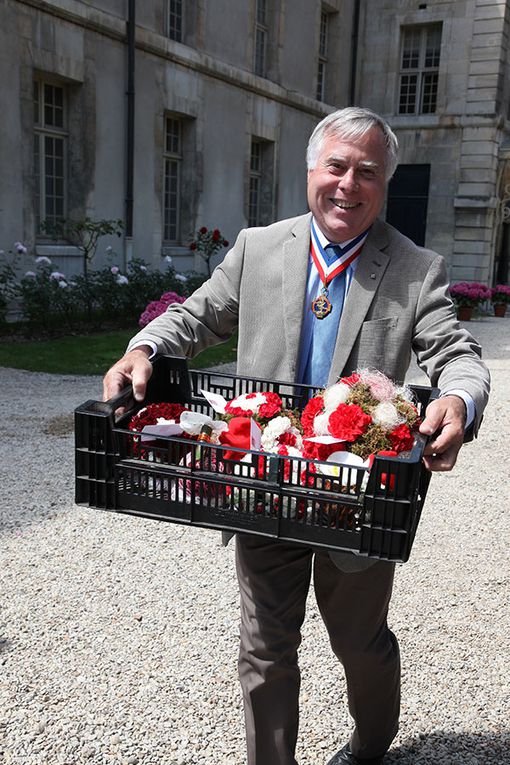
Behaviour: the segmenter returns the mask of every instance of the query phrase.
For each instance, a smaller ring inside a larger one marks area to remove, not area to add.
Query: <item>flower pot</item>
[[[473,315],[474,307],[472,306],[458,306],[457,311],[457,316],[460,321],[470,321]]]
[[[505,317],[506,312],[507,308],[507,304],[505,303],[496,303],[498,304],[494,304],[494,315],[497,317]]]

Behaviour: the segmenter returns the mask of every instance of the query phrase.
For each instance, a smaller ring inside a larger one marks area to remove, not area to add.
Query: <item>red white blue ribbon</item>
[[[338,245],[337,248],[343,253],[339,255],[334,251],[330,253],[323,247],[312,223],[311,250],[311,256],[324,286],[331,282],[333,278],[347,268],[361,252],[367,236],[368,232],[364,232],[349,242],[346,246],[342,247]]]

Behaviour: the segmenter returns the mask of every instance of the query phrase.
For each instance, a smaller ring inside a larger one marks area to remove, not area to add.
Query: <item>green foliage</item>
[[[122,229],[122,221],[94,220],[86,218],[80,221],[60,221],[55,224],[44,223],[44,230],[58,238],[66,238],[81,249],[84,259],[84,272],[70,279],[56,269],[50,259],[44,256],[36,257],[34,267],[18,280],[15,268],[8,262],[4,252],[0,251],[0,325],[4,325],[8,305],[11,300],[18,300],[29,332],[67,329],[73,331],[84,326],[91,330],[101,328],[106,321],[108,326],[137,325],[140,315],[151,301],[158,300],[162,293],[174,292],[183,298],[189,296],[206,278],[202,275],[192,273],[185,275],[176,272],[169,257],[165,258],[166,270],[151,270],[141,258],[135,258],[130,261],[124,274],[116,264],[94,270],[88,267],[96,251],[100,237],[114,234],[120,236]],[[27,248],[20,242],[15,242],[11,255],[27,255]],[[106,252],[111,261],[115,254],[109,246]]]
[[[17,282],[15,269],[11,264],[6,261],[0,262],[0,325],[4,325],[6,321],[6,315],[8,306],[11,300],[15,298],[17,294]],[[0,257],[6,253],[0,252]]]
[[[131,323],[136,327],[140,315],[149,301],[159,298],[162,292],[173,291],[185,297],[204,280],[204,276],[178,274],[169,262],[165,271],[150,270],[142,259],[132,259],[125,274],[116,265],[86,272],[70,279],[54,269],[49,258],[39,256],[36,260],[35,271],[27,272],[17,287],[17,293],[20,299],[23,315],[32,327],[47,330],[53,327],[64,327],[73,331],[85,323],[91,329],[98,329],[106,322]]]

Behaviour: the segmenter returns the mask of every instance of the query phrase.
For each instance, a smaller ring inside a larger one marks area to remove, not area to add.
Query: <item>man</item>
[[[412,350],[442,396],[429,406],[420,431],[432,437],[423,460],[430,470],[451,470],[468,429],[476,434],[488,394],[489,380],[477,343],[458,323],[448,293],[444,262],[438,254],[421,249],[377,218],[383,206],[387,185],[397,163],[397,140],[388,125],[369,109],[348,108],[327,116],[314,130],[308,148],[308,202],[312,214],[241,232],[234,246],[209,280],[182,305],[173,307],[134,337],[125,356],[105,375],[106,399],[131,381],[136,399],[141,400],[152,369],[148,357],[155,352],[192,356],[209,345],[223,341],[238,327],[238,372],[245,375],[323,385],[362,367],[377,368],[395,380],[404,381]],[[236,542],[237,572],[241,596],[241,638],[239,669],[245,707],[248,765],[294,765],[298,722],[299,674],[297,652],[312,568],[316,598],[334,650],[346,673],[349,707],[355,726],[350,739],[332,758],[327,765],[379,765],[398,729],[400,674],[398,645],[386,622],[395,565],[388,562],[367,561],[348,554],[335,555],[239,533]]]

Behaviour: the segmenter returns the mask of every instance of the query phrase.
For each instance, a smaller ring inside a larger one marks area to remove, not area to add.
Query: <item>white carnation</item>
[[[343,383],[336,383],[325,390],[323,397],[325,410],[329,414],[335,410],[341,403],[345,403],[351,391],[351,387]]]
[[[316,436],[321,436],[330,435],[329,430],[329,422],[330,412],[325,412],[315,416],[313,425],[313,429]]]
[[[241,408],[246,411],[257,411],[260,406],[266,402],[266,396],[262,393],[256,393],[255,397],[249,394],[243,394],[235,398],[231,403],[232,406]],[[250,395],[250,398],[247,396]]]
[[[261,438],[261,444],[264,451],[269,452],[278,452],[278,440],[284,433],[288,432],[294,435],[297,439],[296,444],[297,449],[302,448],[302,440],[301,435],[297,429],[292,425],[290,418],[283,416],[279,416],[272,419],[263,430]],[[289,450],[293,447],[287,447]]]

